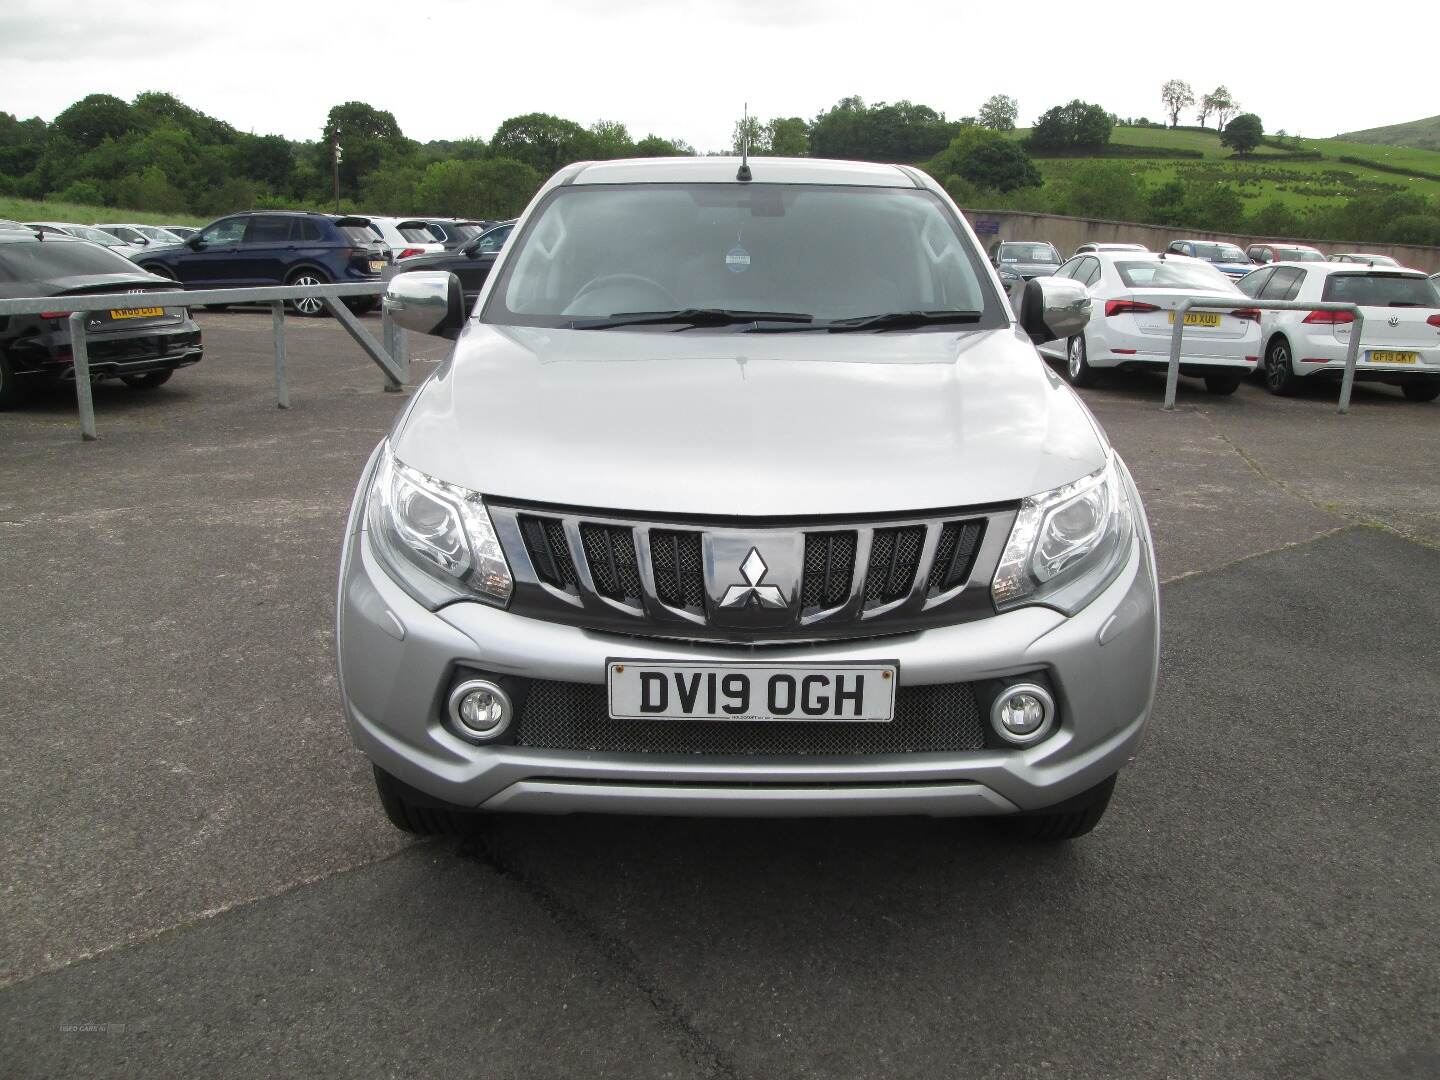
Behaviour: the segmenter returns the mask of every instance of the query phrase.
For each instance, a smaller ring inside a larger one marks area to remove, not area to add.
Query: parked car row
[[[1204,252],[1197,254],[1102,251],[1080,252],[1051,275],[1081,282],[1092,302],[1089,322],[1080,334],[1039,345],[1042,355],[1064,362],[1066,380],[1077,386],[1092,385],[1102,370],[1160,369],[1167,366],[1176,310],[1184,299],[1235,300],[1234,308],[1199,308],[1186,312],[1180,374],[1203,379],[1212,394],[1233,394],[1246,374],[1259,370],[1272,394],[1294,395],[1307,378],[1339,378],[1343,371],[1355,317],[1348,311],[1270,311],[1247,305],[1246,300],[1356,304],[1364,317],[1355,378],[1397,385],[1408,399],[1427,402],[1440,396],[1440,276],[1353,258],[1344,261],[1306,258],[1254,267],[1236,279],[1229,269],[1230,251]]]

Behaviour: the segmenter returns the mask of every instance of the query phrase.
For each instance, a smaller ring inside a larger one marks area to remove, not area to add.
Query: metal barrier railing
[[[1171,340],[1164,404],[1164,410],[1174,410],[1181,359],[1181,347],[1185,314],[1193,308],[1209,308],[1229,310],[1246,309],[1257,310],[1350,312],[1354,318],[1348,344],[1340,393],[1338,412],[1343,415],[1348,412],[1364,322],[1363,313],[1357,305],[1346,303],[1290,301],[1260,301],[1241,296],[1233,299],[1213,298],[1196,298],[1183,300],[1175,311]],[[1260,363],[1264,364],[1264,344],[1262,340]]]
[[[0,299],[0,316],[48,312],[58,308],[70,312],[68,319],[73,357],[73,368],[82,440],[93,441],[96,437],[85,314],[115,308],[119,302],[134,304],[141,296],[147,306],[188,307],[210,304],[266,304],[271,308],[275,357],[276,406],[289,409],[289,395],[286,375],[285,302],[309,297],[321,299],[332,316],[385,374],[385,390],[399,392],[409,377],[409,365],[404,330],[394,324],[388,311],[382,309],[382,342],[377,342],[343,302],[344,297],[383,295],[384,282],[196,290],[172,289],[152,291],[55,296],[42,298]]]

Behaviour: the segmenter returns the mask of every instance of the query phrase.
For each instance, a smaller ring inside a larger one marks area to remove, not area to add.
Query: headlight
[[[455,600],[468,599],[504,606],[514,586],[502,549],[479,494],[421,473],[396,460],[388,443],[384,447],[368,494],[367,525],[374,549],[393,578],[419,602],[433,610]]]
[[[1082,608],[1115,578],[1128,557],[1135,534],[1134,515],[1122,466],[1112,452],[1105,466],[1081,480],[1023,500],[992,583],[992,596],[998,611],[1041,602],[1071,615]]]

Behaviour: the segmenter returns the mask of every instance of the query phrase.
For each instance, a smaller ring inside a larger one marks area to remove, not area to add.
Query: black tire
[[[291,313],[301,317],[319,318],[328,315],[328,309],[323,300],[316,298],[305,298],[296,300],[286,301],[287,308]],[[329,277],[317,270],[304,269],[293,273],[286,281],[286,285],[321,285],[329,283]]]
[[[1204,381],[1207,391],[1214,395],[1232,395],[1238,390],[1242,379],[1242,375],[1230,375],[1209,375],[1204,377]]]
[[[14,408],[23,403],[27,396],[27,388],[23,385],[23,381],[17,377],[9,360],[4,354],[0,352],[0,410],[6,410]]]
[[[1433,401],[1440,396],[1440,380],[1429,380],[1422,382],[1409,382],[1402,384],[1402,392],[1408,400],[1419,402],[1428,402]]]
[[[170,380],[174,373],[173,369],[162,371],[150,372],[142,374],[122,376],[121,380],[128,388],[140,390],[150,390],[163,385]]]
[[[346,297],[344,302],[351,312],[359,317],[374,311],[379,307],[380,301],[378,297]]]
[[[377,790],[382,807],[391,824],[403,831],[418,835],[446,835],[468,832],[474,827],[478,814],[443,802],[418,791],[377,767],[372,765]]]
[[[209,304],[203,305],[206,311],[223,312],[229,309],[230,305],[226,303],[220,303],[218,304]]]
[[[1097,381],[1096,371],[1088,364],[1088,350],[1083,333],[1068,340],[1067,346],[1065,376],[1070,385],[1079,388],[1094,386]]]
[[[1284,337],[1276,337],[1270,343],[1266,351],[1264,365],[1266,389],[1278,396],[1292,396],[1298,392],[1300,379],[1294,374],[1291,347]]]
[[[1108,806],[1118,777],[1113,775],[1100,784],[1045,811],[991,819],[995,828],[1005,836],[1017,840],[1040,842],[1058,842],[1072,840],[1088,834],[1098,825]]]

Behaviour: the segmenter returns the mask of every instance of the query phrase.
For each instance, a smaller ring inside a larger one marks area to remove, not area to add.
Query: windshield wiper
[[[714,308],[685,308],[666,311],[645,311],[616,313],[609,316],[591,317],[572,320],[569,324],[570,329],[592,330],[641,325],[676,324],[685,327],[714,326],[763,322],[808,323],[813,322],[813,316],[802,313]]]
[[[824,325],[830,332],[844,332],[874,329],[900,329],[933,325],[977,323],[983,316],[983,312],[964,310],[912,310],[882,313],[866,316],[835,320]]]

